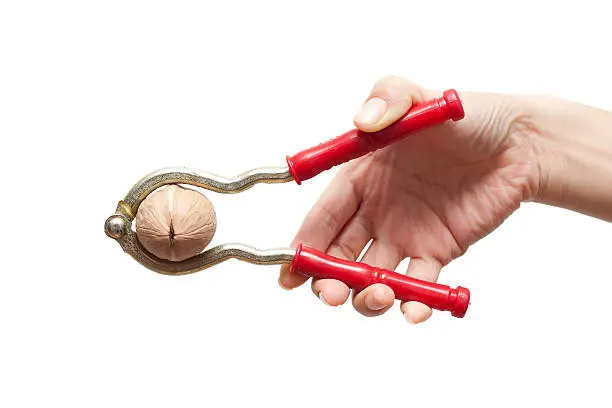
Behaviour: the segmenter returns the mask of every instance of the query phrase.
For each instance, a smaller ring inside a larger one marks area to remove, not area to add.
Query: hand
[[[305,219],[292,244],[301,243],[347,260],[356,260],[371,239],[371,244],[361,261],[393,271],[404,258],[410,258],[407,274],[418,279],[436,281],[443,267],[466,251],[469,246],[499,226],[523,201],[532,199],[537,195],[540,177],[538,161],[533,144],[524,129],[528,127],[516,98],[499,95],[460,93],[466,113],[465,119],[456,123],[448,123],[413,135],[402,141],[344,165]],[[368,132],[380,130],[403,116],[413,103],[437,97],[442,93],[427,91],[401,78],[389,77],[378,81],[355,120],[355,126]],[[394,295],[389,287],[377,283],[353,295],[353,306],[365,316],[381,315],[393,305]],[[350,290],[343,282],[327,279],[312,281],[312,291],[323,301],[332,306],[342,305],[348,298]],[[408,302],[401,305],[401,309],[408,322],[419,323],[430,317],[432,309],[418,302]],[[287,289],[295,288],[307,280],[283,267],[278,284]]]

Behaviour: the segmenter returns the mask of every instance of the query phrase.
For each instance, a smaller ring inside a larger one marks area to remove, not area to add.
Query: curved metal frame
[[[155,190],[165,185],[174,184],[186,184],[199,187],[219,193],[232,194],[244,191],[259,183],[282,183],[294,180],[287,167],[281,168],[261,168],[252,170],[232,178],[227,178],[208,173],[187,168],[171,168],[161,169],[146,176],[133,186],[123,200],[119,202],[115,213],[106,220],[105,227],[106,234],[117,241],[125,252],[131,255],[134,259],[147,268],[159,273],[169,275],[184,275],[200,271],[230,259],[236,259],[255,264],[269,265],[273,264],[292,263],[294,252],[290,249],[261,250],[241,244],[224,244],[209,249],[197,255],[180,262],[174,262],[158,258],[146,250],[139,242],[136,234],[132,229],[132,222],[142,201]]]

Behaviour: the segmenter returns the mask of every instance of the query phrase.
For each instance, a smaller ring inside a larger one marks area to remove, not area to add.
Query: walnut
[[[212,203],[202,194],[197,191],[176,185],[171,185],[151,193],[141,204],[136,215],[136,231],[139,241],[147,251],[160,258],[172,261],[181,261],[202,252],[211,241],[216,230],[216,216]]]

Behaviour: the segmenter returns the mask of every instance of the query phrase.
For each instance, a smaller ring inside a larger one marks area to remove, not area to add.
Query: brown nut
[[[197,191],[176,185],[171,185],[151,193],[141,204],[136,215],[136,231],[139,241],[147,251],[160,258],[172,261],[182,261],[203,251],[212,239],[216,230],[216,216],[212,203],[202,194]]]

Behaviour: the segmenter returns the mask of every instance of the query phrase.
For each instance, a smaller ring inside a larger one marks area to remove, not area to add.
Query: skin
[[[292,244],[302,243],[344,259],[356,260],[371,239],[371,244],[361,261],[393,271],[403,259],[410,258],[407,275],[435,282],[443,267],[466,252],[471,245],[494,230],[525,201],[534,201],[564,207],[612,222],[612,114],[569,102],[537,97],[521,97],[476,93],[460,93],[466,115],[462,121],[446,124],[427,130],[345,165],[307,215]],[[401,78],[387,76],[376,83],[355,120],[356,127],[368,132],[380,130],[403,116],[413,103],[441,96],[440,92],[425,90]],[[375,284],[353,295],[352,302],[356,310],[367,317],[381,315],[393,306],[394,292],[385,285]],[[321,279],[312,281],[312,290],[326,305],[337,306],[347,302],[350,289],[339,280]],[[429,307],[417,302],[405,302],[400,308],[408,322],[417,323],[427,320],[433,312]],[[283,267],[278,281],[281,287],[292,290],[307,280]]]

